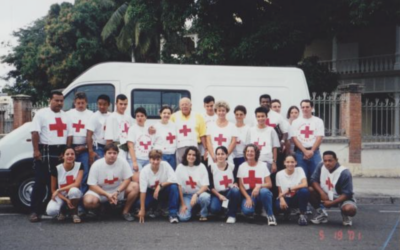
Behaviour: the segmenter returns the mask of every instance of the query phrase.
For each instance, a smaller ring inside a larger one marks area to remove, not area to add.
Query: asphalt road
[[[113,217],[98,221],[94,220],[86,221],[79,225],[75,225],[68,221],[63,222],[47,219],[35,224],[28,222],[28,216],[16,213],[11,205],[0,205],[0,250],[17,249],[58,249],[93,249],[97,250],[108,249],[172,249],[176,250],[199,249],[291,249],[295,250],[309,249],[400,249],[400,208],[399,204],[391,205],[359,204],[359,212],[353,220],[353,227],[342,227],[340,212],[336,209],[330,211],[329,223],[324,225],[310,225],[306,227],[299,227],[296,220],[286,222],[278,221],[278,227],[268,227],[264,219],[259,219],[251,222],[239,216],[237,223],[233,225],[228,225],[216,218],[212,218],[207,222],[194,221],[172,225],[164,218],[148,219],[145,224],[140,224],[136,221],[132,223],[125,222],[117,217]]]

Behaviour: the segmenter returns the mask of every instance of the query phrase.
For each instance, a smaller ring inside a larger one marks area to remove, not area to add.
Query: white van
[[[89,69],[73,81],[63,92],[65,97],[64,110],[68,110],[73,107],[74,93],[84,91],[88,97],[89,109],[96,110],[96,98],[101,94],[108,94],[114,104],[116,95],[123,93],[128,96],[129,101],[128,112],[133,116],[135,108],[142,106],[146,108],[149,124],[159,120],[158,111],[162,105],[169,105],[177,111],[179,100],[183,97],[189,97],[192,101],[194,111],[204,112],[203,103],[203,98],[208,95],[214,96],[216,100],[226,100],[230,105],[232,111],[236,105],[243,105],[248,109],[247,118],[248,123],[254,121],[254,109],[259,106],[259,96],[263,94],[269,94],[274,98],[281,99],[283,115],[291,105],[299,105],[301,100],[309,97],[308,89],[303,71],[296,68],[224,66],[177,65],[155,64],[116,63],[112,62],[97,65]],[[26,123],[0,140],[0,196],[10,196],[15,207],[21,210],[25,210],[29,207],[31,190],[34,182],[32,164],[33,151],[29,129],[30,123]],[[229,112],[229,120],[234,121],[233,111]]]

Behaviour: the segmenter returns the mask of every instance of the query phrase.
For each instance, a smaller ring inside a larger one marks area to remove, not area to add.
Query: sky
[[[31,24],[36,20],[46,15],[51,5],[56,3],[69,2],[73,3],[74,0],[6,0],[0,0],[0,52],[0,56],[8,54],[9,49],[2,45],[1,44],[3,42],[11,44],[13,46],[17,45],[17,41],[12,36],[12,32],[18,30]],[[9,65],[0,63],[0,76],[5,76],[8,71],[12,69]],[[8,82],[0,79],[0,89]]]

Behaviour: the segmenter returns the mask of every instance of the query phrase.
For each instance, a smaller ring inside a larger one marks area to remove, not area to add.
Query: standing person
[[[106,121],[110,114],[108,111],[110,103],[110,98],[106,95],[100,95],[97,99],[97,106],[98,110],[92,115],[88,123],[87,130],[87,144],[89,155],[89,161],[90,167],[95,160],[99,159],[104,157],[104,146],[106,145],[105,134],[106,125]]]
[[[203,101],[204,105],[205,113],[203,113],[203,117],[206,125],[207,127],[209,123],[212,123],[216,121],[217,119],[217,117],[215,113],[215,106],[214,108],[215,101],[214,97],[210,95],[209,95],[205,97]]]
[[[291,129],[292,131],[292,138],[295,145],[295,149],[296,159],[298,163],[303,169],[310,184],[310,177],[314,172],[318,164],[322,161],[321,156],[319,149],[321,143],[324,136],[324,130],[325,128],[322,119],[312,115],[313,104],[310,100],[306,99],[306,100],[301,101],[300,105],[302,110],[303,116],[298,118],[293,121]]]
[[[352,176],[349,170],[345,167],[340,165],[335,152],[331,151],[325,151],[323,154],[323,162],[319,164],[311,179],[312,186],[309,188],[311,193],[310,202],[316,210],[316,216],[310,221],[315,224],[326,223],[328,222],[328,215],[325,208],[339,207],[342,215],[342,222],[344,226],[352,226],[352,222],[351,217],[356,216],[357,208],[356,201],[354,197],[353,188]]]
[[[182,157],[184,153],[188,147],[193,146],[197,147],[201,143],[205,150],[204,157],[203,159],[207,159],[207,153],[206,130],[206,126],[203,117],[199,114],[192,111],[192,104],[189,98],[183,97],[179,103],[180,111],[174,113],[171,117],[171,121],[174,122],[177,128],[177,145],[176,160],[179,165],[182,161]]]
[[[303,170],[301,167],[296,167],[297,163],[294,155],[286,155],[284,162],[285,168],[277,173],[276,178],[276,184],[279,191],[279,195],[276,204],[277,211],[287,211],[290,209],[298,209],[299,207],[300,213],[298,223],[300,226],[304,226],[308,224],[306,215],[307,207],[309,200],[310,192],[309,194],[307,179]]]
[[[74,100],[74,104],[75,108],[70,110],[66,112],[70,119],[72,123],[72,132],[73,130],[72,139],[72,145],[76,153],[76,161],[81,162],[84,170],[84,173],[82,181],[81,188],[82,193],[85,193],[88,189],[87,181],[89,170],[89,157],[87,149],[86,137],[87,133],[87,125],[91,116],[94,115],[92,111],[87,109],[87,95],[83,92],[76,92]]]
[[[299,109],[297,106],[291,106],[288,110],[287,115],[287,119],[289,123],[289,129],[288,138],[290,142],[290,149],[289,153],[292,154],[296,153],[294,152],[295,146],[292,137],[293,137],[292,133],[292,129],[291,129],[293,121],[298,118],[300,110]]]
[[[194,146],[189,146],[186,150],[183,156],[182,163],[178,165],[176,170],[177,182],[179,186],[179,192],[181,204],[178,216],[181,222],[187,222],[192,216],[192,208],[197,205],[201,207],[200,214],[200,221],[207,221],[208,211],[208,207],[210,204],[210,194],[207,192],[209,184],[208,172],[205,166],[200,161],[201,157],[198,148]]]
[[[161,121],[154,126],[158,137],[160,138],[159,143],[156,143],[155,148],[159,149],[163,152],[162,160],[167,161],[174,170],[176,169],[176,161],[177,139],[176,141],[177,135],[177,129],[174,123],[169,121],[172,113],[172,108],[168,106],[163,106],[160,111]]]
[[[175,173],[171,166],[165,161],[161,161],[162,153],[160,150],[152,149],[149,154],[150,164],[147,164],[142,170],[140,176],[140,210],[138,215],[140,223],[144,223],[144,219],[146,214],[146,210],[150,208],[156,208],[159,203],[163,201],[168,201],[169,207],[169,219],[172,224],[180,222],[179,221],[177,216],[179,203],[179,193]]]
[[[129,129],[128,137],[127,142],[129,150],[130,157],[132,161],[133,170],[136,172],[140,172],[144,166],[149,163],[149,153],[152,149],[156,140],[157,140],[157,135],[149,135],[149,128],[146,126],[147,114],[146,110],[142,107],[138,107],[135,111],[135,115],[136,123],[132,126]]]
[[[241,164],[245,161],[243,152],[246,145],[246,139],[247,133],[250,127],[244,123],[244,121],[246,117],[247,111],[245,107],[241,105],[238,105],[234,110],[235,117],[236,121],[236,125],[238,133],[238,136],[236,140],[236,145],[233,152],[234,158],[234,163],[235,167],[234,174],[236,180],[236,178],[238,169]]]
[[[239,189],[234,177],[234,165],[227,162],[228,152],[227,148],[223,146],[220,146],[216,148],[215,154],[217,159],[216,163],[212,162],[210,165],[211,171],[210,180],[212,197],[211,198],[210,211],[214,214],[219,214],[224,206],[227,210],[227,219],[226,223],[236,223],[236,216],[241,197]],[[227,203],[227,205],[223,204]]]
[[[119,94],[116,98],[116,111],[111,114],[106,120],[105,139],[107,144],[114,143],[119,146],[120,150],[119,153],[122,158],[126,160],[132,166],[132,162],[129,156],[128,151],[127,140],[129,128],[135,123],[129,112],[125,113],[128,106],[128,101],[127,97],[123,94]]]
[[[58,91],[52,91],[50,99],[50,107],[39,110],[32,121],[31,128],[33,151],[33,166],[35,173],[35,183],[33,186],[31,197],[31,207],[30,222],[37,222],[41,220],[40,216],[42,212],[43,201],[46,196],[46,185],[50,191],[50,171],[60,163],[59,159],[67,145],[71,145],[72,141],[72,125],[68,116],[62,109],[64,100],[64,97],[62,93]]]
[[[258,161],[260,154],[260,152],[257,145],[250,144],[245,147],[244,152],[246,161],[240,166],[238,171],[239,187],[243,197],[241,208],[244,215],[249,216],[253,216],[255,212],[255,208],[257,204],[261,204],[263,208],[266,212],[269,226],[275,226],[277,225],[275,217],[273,213],[272,194],[269,189],[272,187],[270,176],[270,172],[264,163]]]
[[[277,169],[276,163],[277,155],[277,149],[280,145],[277,133],[272,127],[266,125],[265,121],[266,121],[269,113],[267,109],[263,107],[258,107],[255,111],[255,115],[258,123],[257,125],[249,129],[246,136],[246,144],[253,144],[257,146],[260,152],[258,161],[265,162],[270,172],[276,173]]]
[[[226,116],[230,109],[229,105],[224,101],[218,101],[214,106],[214,110],[218,117],[215,123],[209,123],[207,129],[207,148],[211,159],[207,162],[210,164],[211,160],[215,163],[217,162],[215,153],[215,149],[220,146],[225,146],[228,150],[228,156],[229,162],[233,163],[233,158],[232,154],[234,149],[236,145],[236,139],[238,135],[237,129],[235,125],[227,120]]]
[[[96,209],[103,203],[108,202],[112,205],[117,205],[119,200],[120,201],[127,199],[122,212],[122,217],[129,222],[133,221],[134,217],[129,212],[132,205],[138,197],[139,192],[139,188],[137,183],[131,181],[132,174],[132,169],[125,160],[118,156],[119,148],[113,144],[107,144],[104,148],[104,158],[100,159],[93,163],[92,167],[91,167],[88,180],[89,190],[84,196],[83,202],[86,209]]]
[[[65,220],[65,214],[63,209],[65,203],[72,212],[72,218],[74,223],[80,223],[81,220],[78,214],[78,204],[82,196],[82,193],[79,188],[80,188],[84,170],[83,165],[79,162],[75,162],[75,152],[73,148],[65,148],[63,155],[64,163],[59,165],[51,171],[51,187],[52,197],[47,207],[46,212],[49,216],[59,216],[56,218],[60,221]]]

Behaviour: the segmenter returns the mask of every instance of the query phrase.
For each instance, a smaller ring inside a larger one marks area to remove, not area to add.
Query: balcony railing
[[[322,61],[318,62],[327,66],[331,71],[336,72],[342,74],[351,74],[379,72],[398,70],[395,66],[396,62],[396,55],[392,54],[384,55],[364,57],[345,59],[336,60]]]

